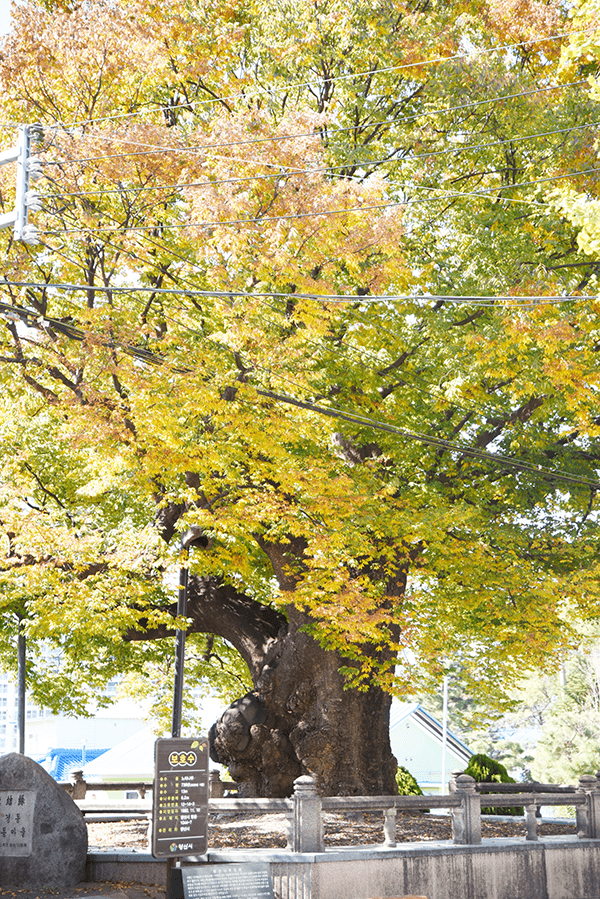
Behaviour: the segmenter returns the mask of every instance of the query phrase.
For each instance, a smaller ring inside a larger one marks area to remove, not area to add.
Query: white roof
[[[402,702],[393,698],[390,709],[390,731],[407,718],[411,716],[419,707],[419,703],[415,702],[414,703]]]
[[[401,702],[393,699],[390,710],[390,733],[405,721],[410,718],[426,733],[441,745],[443,731],[442,724],[433,716],[422,708],[419,703],[411,703]],[[469,748],[448,729],[447,734],[447,747],[467,764],[472,754]]]
[[[146,727],[104,753],[84,766],[83,775],[85,780],[120,778],[125,779],[137,779],[152,780],[154,775],[154,750],[156,735],[150,728]]]
[[[137,780],[150,781],[154,780],[155,762],[155,743],[158,737],[149,727],[145,727],[130,737],[84,766],[83,771],[83,776],[86,781],[102,780],[109,781],[116,779],[136,781]],[[209,759],[209,768],[221,768]]]

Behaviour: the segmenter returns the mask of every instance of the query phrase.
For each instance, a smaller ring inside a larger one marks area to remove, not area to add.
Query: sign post
[[[207,850],[209,780],[208,775],[208,740],[203,737],[191,738],[165,738],[157,740],[155,746],[155,775],[153,795],[152,838],[152,855],[156,858],[169,858],[191,855],[204,855]]]
[[[192,738],[161,738],[155,742],[155,770],[152,823],[152,854],[155,858],[167,860],[167,899],[273,899],[273,892],[269,863],[205,865],[190,867],[173,867],[177,857],[206,855],[207,849],[209,784],[208,771],[208,740],[204,737]]]

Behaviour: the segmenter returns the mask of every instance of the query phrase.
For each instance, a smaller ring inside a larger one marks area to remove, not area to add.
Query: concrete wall
[[[268,850],[210,851],[206,858],[209,864],[269,861],[271,868],[276,899],[388,899],[410,895],[425,896],[429,899],[600,899],[600,841],[575,840],[567,835],[528,843],[523,840],[490,839],[477,846],[455,846],[448,842],[409,844],[393,849],[360,847],[313,854],[303,854]],[[88,859],[88,880],[120,880],[165,885],[166,864],[139,853],[92,853]]]

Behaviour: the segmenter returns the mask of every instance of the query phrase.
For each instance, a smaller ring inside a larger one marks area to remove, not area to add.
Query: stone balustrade
[[[146,793],[153,790],[153,783],[137,781],[125,782],[118,781],[108,782],[86,782],[83,777],[83,770],[75,769],[70,772],[70,781],[60,783],[74,800],[85,800],[87,795],[88,791],[117,791],[121,792],[128,791],[137,791],[140,799],[145,799]],[[223,797],[228,789],[238,789],[236,784],[221,780],[218,770],[212,770],[209,775],[211,799]]]
[[[511,791],[488,792],[489,783],[483,793],[473,778],[460,772],[455,772],[450,782],[448,795],[406,796],[362,796],[324,797],[319,796],[313,777],[305,776],[296,779],[293,797],[286,799],[272,799],[224,797],[229,784],[220,780],[218,771],[211,773],[209,813],[250,814],[282,813],[287,817],[287,850],[298,853],[311,853],[324,851],[322,812],[382,812],[384,827],[384,847],[396,847],[396,811],[448,809],[452,818],[452,838],[455,845],[472,845],[481,843],[481,806],[483,798],[486,807],[513,807],[516,799],[525,809],[526,841],[537,841],[537,812],[541,806],[575,806],[578,839],[600,839],[600,780],[591,774],[582,776],[577,787],[544,792],[534,791],[529,784],[510,785]],[[88,790],[152,790],[152,783],[85,783],[81,771],[72,772],[73,781],[64,785],[76,800],[84,799]]]

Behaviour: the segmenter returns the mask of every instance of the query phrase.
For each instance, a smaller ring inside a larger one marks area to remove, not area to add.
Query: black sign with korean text
[[[273,899],[273,890],[269,863],[244,863],[242,864],[226,864],[185,866],[181,868],[184,899]]]
[[[208,739],[199,738],[165,738],[157,740],[155,746],[155,773],[153,801],[152,854],[155,858],[165,858],[189,855],[203,855],[207,849],[208,809]]]

